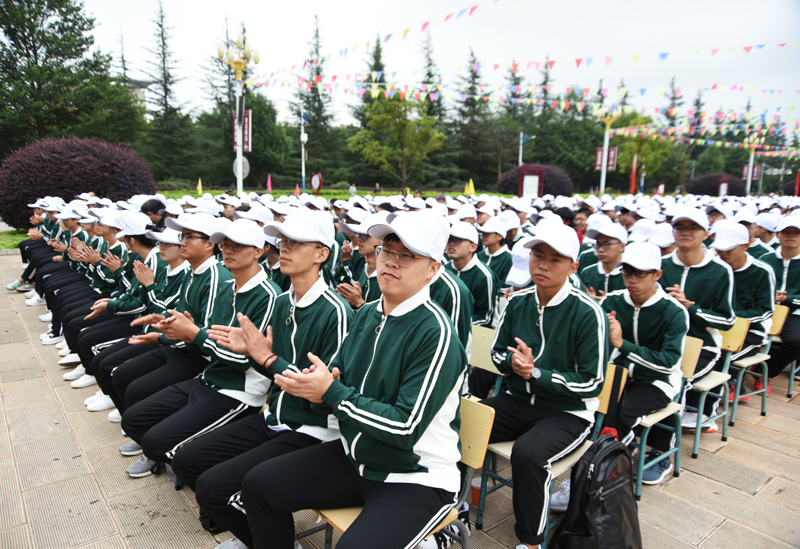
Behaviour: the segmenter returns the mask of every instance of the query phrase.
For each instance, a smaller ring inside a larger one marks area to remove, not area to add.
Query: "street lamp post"
[[[235,136],[236,146],[236,163],[237,195],[243,192],[243,138],[242,121],[244,113],[239,110],[243,108],[241,102],[244,70],[248,69],[248,62],[252,59],[255,65],[259,63],[259,54],[257,49],[253,50],[250,43],[244,43],[243,36],[240,31],[236,38],[236,49],[229,45],[226,56],[223,43],[220,41],[218,45],[218,55],[220,60],[235,70],[236,78],[235,90],[236,110]]]
[[[301,105],[301,114],[300,118],[301,130],[300,138],[301,144],[301,165],[302,187],[302,192],[305,193],[305,184],[306,180],[305,175],[305,145],[308,140],[308,134],[304,130],[304,126],[306,118],[306,114],[303,110],[303,108]]]
[[[754,157],[755,149],[764,144],[764,137],[760,137],[754,133],[744,139],[745,147],[749,149],[750,153],[746,185],[746,196],[750,195],[751,186],[754,161]]]
[[[621,116],[621,110],[618,108],[610,108],[602,107],[597,112],[598,120],[604,123],[605,127],[602,159],[600,189],[599,194],[601,195],[605,193],[608,155],[610,131],[610,125]]]

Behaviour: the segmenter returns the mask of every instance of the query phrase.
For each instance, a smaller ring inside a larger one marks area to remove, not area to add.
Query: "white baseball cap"
[[[464,204],[458,207],[457,214],[458,218],[462,220],[468,218],[477,218],[477,212],[475,208],[472,204]]]
[[[165,206],[165,208],[159,210],[159,215],[169,214],[178,216],[184,213],[183,207],[176,203],[172,203]]]
[[[656,222],[650,218],[642,218],[634,223],[631,233],[628,238],[629,242],[645,242],[648,240],[650,232],[655,226]]]
[[[761,213],[756,216],[755,224],[759,226],[770,232],[776,232],[778,223],[779,217],[773,214],[769,213]]]
[[[800,216],[788,216],[780,219],[777,225],[775,232],[780,232],[787,228],[793,227],[800,229]]]
[[[535,237],[523,245],[527,248],[532,248],[541,243],[546,244],[562,255],[570,258],[574,261],[577,261],[580,249],[580,243],[577,234],[573,228],[563,224],[560,217],[552,219],[548,219],[541,221],[537,228],[537,233]]]
[[[71,208],[64,208],[60,213],[56,214],[55,218],[61,220],[70,219],[79,219],[83,217],[82,213],[80,213]]]
[[[177,219],[169,218],[165,220],[165,226],[180,232],[185,229],[203,234],[209,236],[215,232],[218,226],[216,218],[210,214],[206,213],[185,213],[180,215]]]
[[[147,227],[153,223],[148,216],[140,212],[128,212],[122,214],[117,217],[117,228],[122,229],[114,236],[118,239],[124,236],[145,235],[148,229]]]
[[[467,222],[459,221],[452,224],[449,231],[449,236],[459,238],[465,239],[477,245],[479,239],[478,232],[474,226]]]
[[[673,226],[682,220],[687,220],[695,223],[701,227],[705,231],[709,230],[709,222],[706,213],[696,208],[684,206],[676,208],[672,221]]]
[[[264,206],[251,206],[250,210],[246,211],[235,211],[233,215],[237,218],[252,220],[256,222],[260,222],[265,224],[274,221],[273,215],[270,209]]]
[[[648,242],[656,245],[661,248],[665,248],[675,243],[673,229],[671,225],[667,223],[660,223],[653,227],[650,231]]]
[[[721,213],[726,219],[732,217],[733,213],[730,207],[720,202],[715,202],[705,207],[707,208],[705,210],[707,215],[714,211]]]
[[[349,218],[359,224],[365,220],[370,214],[366,211],[360,208],[350,208],[343,216]]]
[[[385,223],[387,222],[387,218],[390,212],[386,211],[381,211],[373,214],[369,214],[358,224],[348,223],[342,224],[342,229],[347,232],[352,233],[368,235],[370,228],[378,224]]]
[[[144,234],[152,240],[153,240],[167,244],[180,245],[180,232],[170,228],[166,228],[161,232],[149,230]]]
[[[512,251],[512,266],[507,275],[505,283],[515,287],[524,287],[530,284],[532,280],[529,263],[530,259],[530,249],[524,246],[529,241],[534,239],[527,236],[521,238],[516,244]]]
[[[388,223],[376,225],[369,230],[369,235],[382,240],[387,234],[394,233],[410,251],[432,259],[438,262],[442,261],[448,236],[442,217],[427,211],[417,211],[389,217]]]
[[[749,244],[750,239],[748,229],[743,225],[736,221],[728,219],[723,219],[714,224],[713,231],[715,235],[715,239],[710,245],[711,248],[721,251],[728,251],[738,246]]]
[[[307,207],[312,206],[322,211],[326,210],[328,206],[328,201],[322,196],[310,196],[305,200],[304,205]]]
[[[518,216],[516,212],[511,210],[505,210],[496,217],[505,224],[507,231],[520,228],[521,224]]]
[[[224,194],[223,195],[217,196],[214,200],[219,204],[226,205],[230,205],[236,208],[242,205],[241,200],[237,197]]]
[[[596,240],[601,235],[607,236],[611,238],[616,238],[623,244],[627,244],[628,240],[628,234],[625,228],[620,224],[611,222],[602,224],[599,228],[590,229],[586,231],[586,236],[591,239]]]
[[[624,251],[620,262],[615,265],[615,269],[623,265],[628,265],[638,270],[642,271],[661,270],[661,253],[660,249],[657,245],[647,242],[637,242],[629,244]]]
[[[255,221],[247,219],[238,219],[228,224],[224,231],[213,233],[210,237],[210,241],[216,244],[226,238],[241,245],[252,246],[258,248],[263,248],[265,241],[265,235],[261,227]]]
[[[265,225],[263,231],[265,235],[276,238],[283,237],[302,242],[319,242],[329,248],[333,246],[335,239],[335,230],[332,217],[327,212],[304,209],[294,215],[288,216],[283,223],[272,222]]]
[[[492,217],[485,222],[483,226],[477,229],[479,231],[482,233],[496,233],[500,235],[505,239],[508,230],[505,223],[501,219],[497,217]]]
[[[494,217],[495,215],[495,209],[487,204],[486,203],[475,211],[478,213],[483,213],[490,216],[490,217]]]
[[[46,200],[42,198],[38,198],[33,204],[27,204],[27,206],[31,208],[35,208],[44,209],[45,205],[47,204]]]

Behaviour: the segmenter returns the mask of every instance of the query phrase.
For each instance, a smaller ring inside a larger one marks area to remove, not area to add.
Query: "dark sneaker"
[[[642,480],[642,484],[655,485],[662,483],[673,471],[673,465],[669,457],[665,457],[643,472]],[[651,450],[646,461],[650,461],[663,454],[661,451],[655,450]]]

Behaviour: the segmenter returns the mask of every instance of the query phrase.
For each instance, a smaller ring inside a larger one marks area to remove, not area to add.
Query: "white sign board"
[[[539,198],[538,194],[539,186],[539,175],[525,175],[523,181],[523,196],[535,198]]]

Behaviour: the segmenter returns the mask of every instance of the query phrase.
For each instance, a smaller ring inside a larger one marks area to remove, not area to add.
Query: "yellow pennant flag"
[[[200,178],[199,177],[197,186],[196,188],[198,197],[203,195],[203,191],[202,182]]]
[[[464,195],[465,194],[467,196],[475,194],[475,190],[473,181],[471,178],[468,183],[465,187]]]

